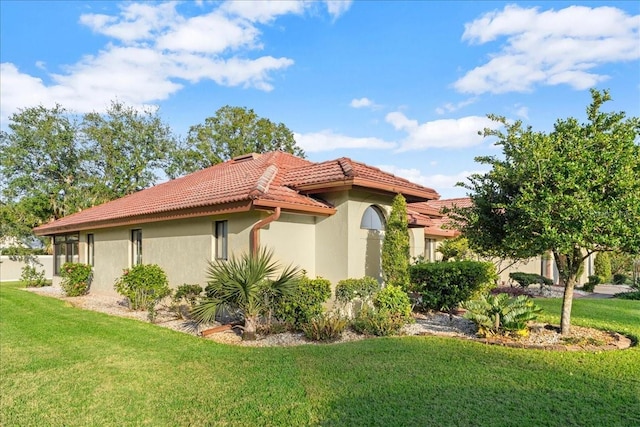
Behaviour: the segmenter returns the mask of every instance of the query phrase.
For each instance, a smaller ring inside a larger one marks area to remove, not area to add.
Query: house
[[[496,258],[490,260],[496,265],[496,269],[499,274],[499,283],[505,284],[510,282],[509,274],[513,272],[521,272],[539,274],[545,277],[552,279],[556,285],[560,282],[558,270],[554,258],[549,254],[544,256],[539,256],[523,260],[498,259]],[[468,197],[451,199],[432,200],[412,204],[407,210],[418,210],[424,208],[430,208],[442,214],[442,209],[446,208],[450,209],[454,207],[465,208],[472,206],[472,200]],[[585,260],[583,272],[578,278],[578,283],[582,284],[588,282],[588,276],[595,274],[595,255],[592,254]],[[449,219],[444,215],[432,220],[435,227],[440,228],[443,232],[447,233],[446,238],[452,238],[461,234],[457,231],[447,226]],[[441,259],[441,256],[436,255],[428,259],[425,253],[425,258],[431,261]],[[437,246],[443,239],[439,239],[433,244],[437,253]]]
[[[125,269],[140,263],[161,265],[173,287],[186,283],[206,283],[206,262],[253,250],[261,245],[272,249],[278,260],[300,266],[310,277],[321,276],[335,283],[342,279],[367,275],[381,280],[380,254],[385,220],[389,214],[393,197],[400,192],[412,204],[408,216],[412,256],[435,254],[435,242],[449,236],[453,231],[440,229],[444,215],[426,203],[440,199],[437,192],[362,163],[345,158],[316,163],[281,152],[248,154],[191,174],[45,224],[34,230],[37,235],[53,237],[55,275],[65,261],[88,263],[95,268],[91,292],[113,294],[113,283]]]

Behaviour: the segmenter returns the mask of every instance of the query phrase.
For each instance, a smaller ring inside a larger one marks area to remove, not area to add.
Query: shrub
[[[594,262],[595,274],[600,277],[600,283],[606,283],[610,278],[612,273],[610,255],[606,252],[597,252]]]
[[[489,262],[465,261],[446,262],[419,264],[411,266],[412,290],[419,295],[418,308],[425,310],[431,310],[450,311],[454,309],[461,303],[494,287],[497,279],[494,265]]]
[[[634,291],[636,292],[631,292],[619,293],[614,295],[614,298],[624,299],[631,300],[640,300],[640,291]]]
[[[408,231],[407,208],[405,199],[401,194],[397,194],[393,200],[391,211],[386,226],[384,238],[381,251],[381,265],[385,282],[388,285],[399,286],[406,290],[409,284],[409,280],[410,240]]]
[[[364,306],[360,311],[352,322],[352,326],[355,331],[367,335],[386,336],[395,334],[399,332],[406,322],[399,316],[392,315],[388,310],[382,309],[372,308],[368,306]]]
[[[374,307],[378,309],[388,311],[393,316],[397,316],[405,323],[413,320],[411,303],[408,296],[404,290],[398,286],[388,285],[387,286],[375,294],[373,299]]]
[[[45,278],[45,271],[38,271],[34,266],[26,265],[22,268],[21,273],[20,280],[24,286],[29,287],[41,287],[46,286],[48,282]]]
[[[380,289],[380,285],[374,278],[366,276],[360,279],[347,279],[339,281],[335,290],[337,301],[345,304],[354,300],[355,299],[360,299],[364,301],[368,300]]]
[[[442,261],[445,262],[451,259],[455,261],[459,261],[466,260],[469,256],[470,251],[468,241],[465,237],[459,236],[452,239],[446,239],[439,244],[437,250],[442,256]]]
[[[549,286],[553,285],[553,281],[550,279],[535,273],[514,272],[509,274],[509,277],[517,283],[522,288],[526,288],[533,284],[538,284],[542,286]]]
[[[601,277],[597,275],[592,275],[588,276],[588,282],[583,285],[582,290],[583,290],[587,292],[593,292],[595,288],[595,286],[599,284],[601,280]]]
[[[528,322],[537,318],[537,314],[543,310],[534,304],[533,300],[526,296],[521,296],[514,298],[510,298],[508,294],[499,294],[495,295],[489,294],[484,295],[477,299],[466,302],[463,306],[468,310],[463,316],[475,323],[478,329],[478,335],[485,336],[499,334],[503,334],[526,335]]]
[[[176,302],[184,302],[191,306],[195,305],[195,304],[203,291],[203,287],[197,284],[184,284],[179,286],[173,296],[173,300]]]
[[[147,265],[141,264],[128,269],[123,270],[123,274],[115,282],[114,287],[117,292],[128,299],[129,308],[133,310],[148,310],[153,311],[158,302],[171,293],[166,275],[162,269],[157,265],[153,264]]]
[[[625,284],[628,279],[628,276],[624,274],[620,273],[617,273],[613,275],[613,283],[617,285],[621,285]]]
[[[73,263],[67,262],[62,265],[60,273],[63,279],[61,282],[61,287],[67,296],[77,296],[86,294],[88,292],[90,283],[92,278],[92,268],[90,265],[78,263]]]
[[[302,325],[302,329],[306,338],[315,341],[332,341],[340,338],[348,323],[347,319],[336,313],[324,313],[326,314],[321,314],[312,319],[306,324]]]
[[[298,285],[293,292],[280,298],[276,305],[273,313],[276,318],[281,320],[296,328],[300,328],[303,324],[308,323],[314,318],[322,313],[322,306],[331,296],[331,281],[318,277],[311,279],[305,276],[298,283]]]

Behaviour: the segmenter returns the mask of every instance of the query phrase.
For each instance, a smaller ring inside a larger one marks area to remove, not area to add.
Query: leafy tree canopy
[[[551,251],[556,261],[565,290],[562,318],[562,333],[569,333],[571,304],[575,279],[583,260],[589,255],[597,251],[619,250],[636,254],[640,252],[640,148],[638,144],[640,132],[640,119],[636,117],[627,118],[624,112],[603,112],[600,107],[611,98],[607,91],[592,90],[592,103],[587,109],[587,123],[581,124],[574,118],[559,119],[550,133],[535,131],[530,127],[524,128],[520,121],[510,122],[503,117],[490,115],[491,119],[503,126],[504,130],[485,129],[483,135],[496,137],[503,151],[503,156],[480,157],[475,160],[492,168],[486,174],[473,174],[465,186],[471,193],[472,207],[456,209],[452,215],[473,249],[480,251],[506,253],[515,258],[525,258]]]
[[[216,111],[214,116],[206,118],[204,123],[192,126],[182,147],[177,150],[175,157],[175,163],[170,170],[170,176],[174,177],[212,166],[241,155],[254,152],[259,153],[280,150],[301,157],[305,156],[304,150],[297,146],[292,132],[282,123],[274,123],[268,119],[259,117],[253,110],[241,107],[225,106]]]

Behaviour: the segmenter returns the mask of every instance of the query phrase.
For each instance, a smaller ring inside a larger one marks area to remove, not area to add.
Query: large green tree
[[[398,286],[407,291],[410,281],[409,271],[410,249],[410,241],[408,231],[408,225],[406,205],[406,200],[401,194],[397,194],[393,200],[391,211],[386,225],[384,238],[382,247],[381,262],[385,284]]]
[[[78,143],[78,124],[61,105],[50,108],[40,106],[22,109],[9,117],[8,131],[0,133],[0,175],[2,182],[2,199],[4,218],[15,222],[3,225],[3,233],[17,237],[24,237],[25,231],[51,219],[56,219],[74,212],[88,204],[86,193],[88,186],[87,152]]]
[[[259,153],[278,150],[287,152],[301,157],[305,156],[304,150],[297,146],[292,132],[282,123],[275,123],[268,119],[259,117],[253,110],[241,107],[233,107],[227,105],[217,110],[214,116],[206,118],[203,124],[194,125],[189,130],[187,137],[182,146],[176,151],[170,173],[174,177],[212,166],[240,155],[254,152]]]
[[[640,148],[638,143],[640,132],[640,120],[636,117],[627,118],[623,112],[602,112],[601,106],[610,99],[609,92],[592,90],[592,103],[587,109],[588,122],[581,124],[575,118],[559,119],[550,133],[535,131],[530,127],[524,128],[520,121],[510,122],[503,117],[489,116],[505,130],[484,129],[484,136],[497,137],[497,145],[502,146],[503,156],[477,157],[478,162],[491,166],[491,170],[483,174],[474,174],[464,186],[470,191],[473,206],[455,210],[453,216],[474,250],[505,253],[521,259],[551,251],[558,267],[560,279],[565,287],[561,320],[562,334],[569,333],[573,293],[576,277],[585,258],[595,252],[617,250],[635,254],[640,253]]]
[[[121,197],[151,186],[157,182],[161,171],[167,169],[172,153],[176,146],[176,141],[169,126],[164,123],[159,116],[157,110],[139,110],[118,102],[112,102],[104,113],[91,112],[85,115],[81,125],[84,145],[91,155],[93,190],[97,201],[102,202]]]

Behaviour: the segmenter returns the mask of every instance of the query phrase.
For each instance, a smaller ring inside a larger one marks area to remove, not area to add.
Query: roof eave
[[[65,233],[107,228],[134,225],[146,223],[199,217],[249,211],[251,208],[251,201],[236,202],[218,205],[212,205],[193,208],[127,217],[104,220],[88,221],[79,223],[56,226],[54,222],[37,227],[33,229],[34,233],[39,236],[48,236]]]
[[[330,216],[336,213],[336,209],[331,207],[311,206],[302,205],[293,203],[289,203],[281,201],[264,199],[255,199],[253,203],[254,208],[274,208],[279,207],[284,211],[292,213],[298,213],[327,216]]]

